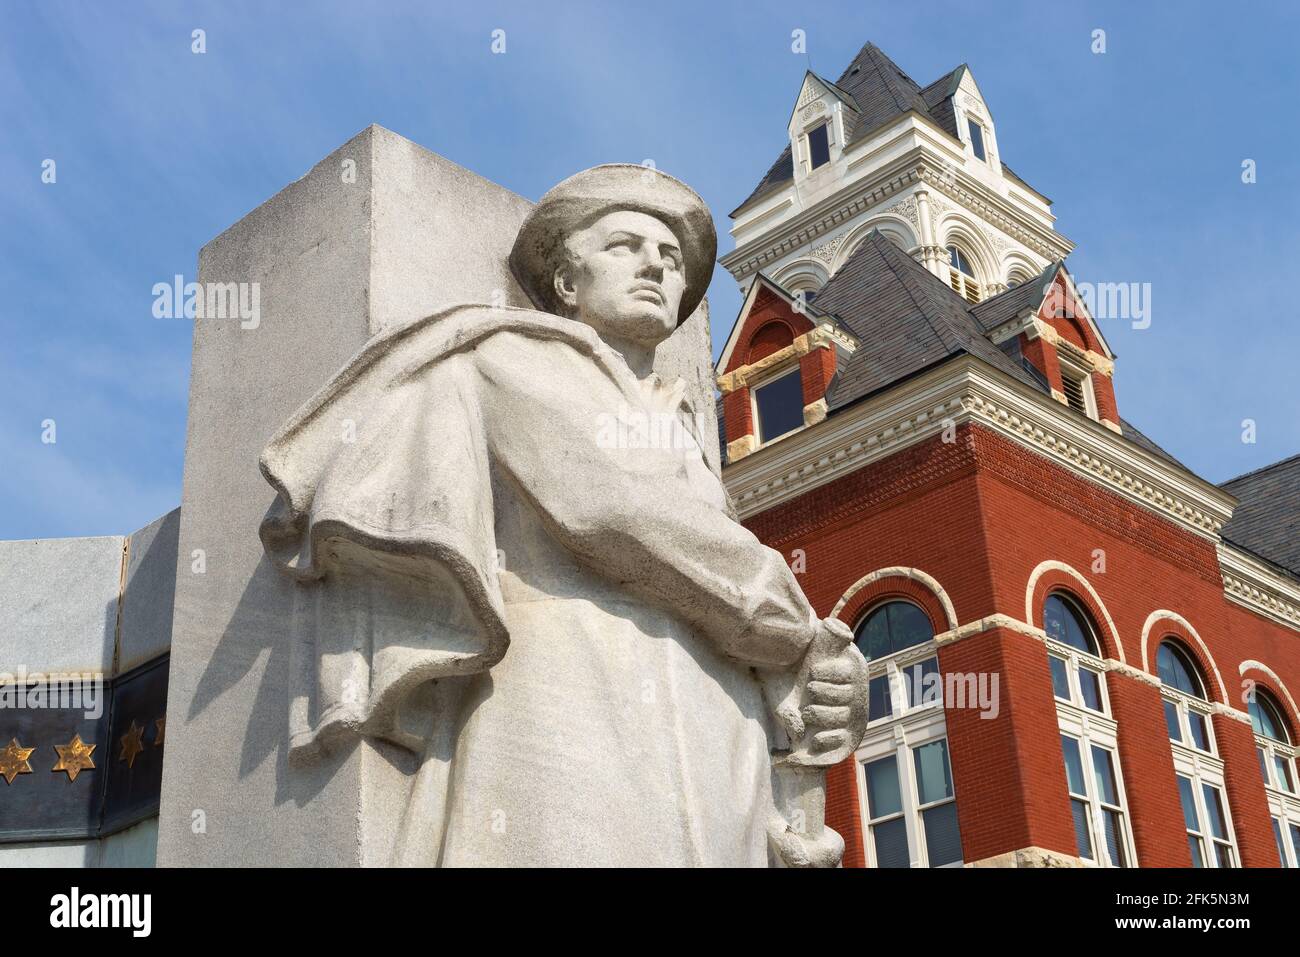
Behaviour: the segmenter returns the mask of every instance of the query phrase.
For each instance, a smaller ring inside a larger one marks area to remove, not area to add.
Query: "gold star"
[[[136,757],[144,748],[142,741],[143,728],[132,719],[129,731],[120,738],[121,750],[119,760],[126,761],[130,769]]]
[[[160,747],[164,744],[165,724],[165,716],[155,720],[156,730],[157,731],[154,743],[154,747]]]
[[[96,768],[90,756],[98,745],[88,745],[81,741],[79,734],[75,734],[70,743],[62,746],[58,745],[54,746],[59,755],[59,760],[51,770],[55,772],[66,771],[71,782],[75,780],[81,770]]]
[[[33,773],[28,760],[35,748],[22,748],[14,737],[5,749],[0,752],[0,775],[6,779],[7,784],[11,784],[15,777],[21,773]]]

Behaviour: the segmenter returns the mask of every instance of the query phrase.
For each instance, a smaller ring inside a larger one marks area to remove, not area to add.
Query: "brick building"
[[[965,65],[923,88],[869,44],[834,83],[808,72],[789,120],[789,145],[733,217],[736,248],[721,259],[745,292],[744,303],[717,366],[727,483],[744,524],[788,558],[818,611],[852,625],[871,666],[871,722],[860,750],[830,776],[829,817],[847,839],[846,865],[1297,866],[1300,862],[1300,805],[1295,764],[1300,686],[1300,456],[1217,486],[1192,473],[1123,418],[1111,380],[1115,358],[1093,314],[1100,299],[1079,289],[1064,262],[1073,245],[1054,230],[1050,201],[1003,164],[992,113]]]

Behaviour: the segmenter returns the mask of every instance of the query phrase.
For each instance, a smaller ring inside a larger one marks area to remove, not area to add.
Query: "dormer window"
[[[823,123],[809,131],[807,136],[810,170],[814,170],[830,162],[830,148],[829,123]]]
[[[966,255],[955,245],[949,245],[947,249],[950,260],[950,285],[961,296],[971,303],[978,303],[981,297],[979,284],[975,278],[973,269]]]
[[[983,162],[987,162],[983,127],[976,121],[968,118],[968,125],[970,141],[974,155],[977,159]]]
[[[804,426],[802,381],[798,366],[758,386],[753,389],[756,432],[759,445],[764,444]]]

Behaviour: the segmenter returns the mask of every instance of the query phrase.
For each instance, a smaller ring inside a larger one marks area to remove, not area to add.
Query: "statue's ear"
[[[573,275],[576,268],[571,261],[567,260],[557,267],[553,275],[553,285],[558,304],[570,309],[577,306],[577,293]]]

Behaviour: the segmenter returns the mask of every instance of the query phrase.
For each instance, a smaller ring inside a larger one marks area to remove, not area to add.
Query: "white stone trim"
[[[1143,668],[1150,672],[1151,664],[1148,651],[1149,637],[1155,626],[1161,619],[1174,622],[1186,629],[1199,647],[1212,670],[1219,687],[1221,702],[1230,700],[1226,691],[1226,686],[1216,663],[1207,646],[1195,628],[1182,616],[1175,612],[1160,608],[1148,616],[1142,628],[1141,651]]]
[[[1244,676],[1248,670],[1257,670],[1268,676],[1273,683],[1273,688],[1269,690],[1275,690],[1284,696],[1291,708],[1291,715],[1300,715],[1300,708],[1297,708],[1296,702],[1288,688],[1279,676],[1271,668],[1256,660],[1248,659],[1242,661],[1239,665],[1239,675]]]
[[[1222,581],[1228,599],[1274,621],[1300,632],[1300,584],[1278,573],[1266,564],[1222,541],[1217,549]]]
[[[972,356],[960,356],[871,400],[860,402],[815,427],[727,467],[723,476],[741,517],[746,518],[942,432],[946,424],[976,422],[1214,542],[1236,500],[1223,490],[1117,436],[1103,425],[1083,418]]]
[[[832,611],[830,617],[838,617],[850,600],[864,588],[877,581],[887,578],[899,577],[917,582],[935,595],[943,608],[949,632],[957,628],[957,619],[954,606],[949,596],[936,579],[920,569],[900,566],[894,566],[876,570],[862,577],[847,589]]]
[[[1030,574],[1026,589],[1025,607],[1026,611],[1025,620],[1027,624],[1034,626],[1033,597],[1037,582],[1046,571],[1060,571],[1070,576],[1086,591],[1099,608],[1119,654],[1120,663],[1126,663],[1124,648],[1117,629],[1109,612],[1099,595],[1083,575],[1069,565],[1056,560],[1047,560],[1040,563]]]

